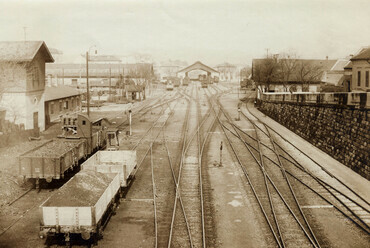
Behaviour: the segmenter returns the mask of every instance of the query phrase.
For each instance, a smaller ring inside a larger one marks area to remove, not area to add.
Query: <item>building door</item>
[[[346,88],[347,92],[350,92],[351,91],[350,86],[350,81],[347,81],[346,84]]]

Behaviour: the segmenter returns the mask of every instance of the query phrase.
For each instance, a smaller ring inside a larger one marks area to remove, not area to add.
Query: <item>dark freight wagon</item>
[[[64,177],[64,173],[78,164],[78,161],[87,156],[87,141],[83,139],[74,140],[58,139],[53,139],[36,148],[29,151],[19,156],[19,169],[20,175],[27,179],[36,179],[36,185],[37,187],[40,179],[44,179],[48,182],[50,182],[54,179],[59,179]]]
[[[69,170],[78,165],[80,160],[86,158],[98,150],[106,146],[106,136],[107,124],[104,119],[100,119],[93,122],[85,115],[80,114],[75,117],[65,117],[62,121],[63,134],[58,136],[58,138],[49,141],[19,156],[19,174],[26,179],[35,179],[36,183],[36,188],[38,188],[40,178],[50,182],[54,179],[59,179],[64,177],[64,173]]]

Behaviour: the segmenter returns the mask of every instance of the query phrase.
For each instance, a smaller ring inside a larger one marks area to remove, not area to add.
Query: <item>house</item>
[[[296,59],[272,57],[273,58],[253,59],[252,64],[252,78],[256,83],[260,85],[260,90],[268,92],[285,92],[289,91],[296,92],[316,92],[320,90],[320,86],[323,85],[327,74],[336,63],[338,61],[326,59],[322,60],[306,59]]]
[[[332,90],[336,87],[337,90],[340,90],[345,92],[349,92],[350,88],[348,80],[345,75],[345,68],[350,61],[349,58],[344,58],[342,59],[338,59],[335,64],[334,64],[330,70],[324,72],[323,76],[322,81],[325,85],[322,88],[327,86],[327,89],[332,89]]]
[[[352,79],[352,63],[350,60],[344,67],[345,86],[346,90],[346,91],[350,92],[351,91]]]
[[[127,100],[132,101],[137,100],[141,101],[141,100],[145,99],[145,87],[141,85],[129,84],[125,86],[125,88],[126,96]]]
[[[352,73],[351,74],[352,79],[351,80],[351,91],[370,91],[370,78],[369,80],[370,74],[370,47],[364,47],[354,56],[350,59],[351,63],[346,66],[346,70],[351,69]]]
[[[239,71],[237,70],[237,66],[233,65],[229,63],[225,62],[225,63],[217,65],[215,67],[220,74],[220,80],[223,81],[229,81],[237,79],[239,75],[238,76]]]
[[[52,63],[54,60],[46,44],[42,41],[8,41],[6,42],[0,42],[0,106],[6,109],[6,120],[18,125],[23,129],[44,130],[45,126],[44,113],[44,100],[45,78],[45,63]]]
[[[69,86],[65,86],[59,85],[61,86],[53,86],[49,87],[49,86],[45,87],[45,100],[44,104],[45,112],[45,126],[47,127],[53,122],[59,121],[63,115],[72,115],[76,113],[81,112],[81,93],[75,88]]]

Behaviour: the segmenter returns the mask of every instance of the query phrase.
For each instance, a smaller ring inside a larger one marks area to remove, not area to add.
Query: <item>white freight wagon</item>
[[[119,151],[98,151],[81,165],[81,170],[91,170],[103,173],[119,173],[120,179],[121,187],[128,187],[128,181],[134,176],[133,173],[137,165],[136,151],[131,151],[127,150],[123,151],[121,150]]]
[[[114,211],[119,201],[120,183],[119,174],[115,173],[106,174],[93,171],[81,171],[72,178],[55,193],[46,200],[40,207],[40,237],[42,238],[49,235],[64,234],[66,242],[70,242],[70,235],[76,234],[80,235],[83,239],[87,240],[93,237],[95,242],[101,236],[103,227],[106,223],[110,216]]]

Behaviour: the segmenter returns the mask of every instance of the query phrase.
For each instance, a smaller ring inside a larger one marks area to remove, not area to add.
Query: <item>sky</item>
[[[0,41],[24,40],[26,35],[26,40],[44,40],[47,46],[61,50],[66,54],[82,54],[95,44],[99,54],[115,54],[120,55],[137,54],[150,54],[157,61],[180,59],[192,63],[199,60],[205,63],[213,65],[225,62],[243,64],[251,64],[252,58],[262,58],[268,54],[280,54],[285,53],[294,54],[301,58],[309,58],[324,59],[327,55],[331,59],[342,58],[357,52],[361,47],[370,45],[370,0],[234,0],[204,0],[200,1],[170,0],[145,1],[141,0],[106,0],[102,1],[58,0],[36,0],[20,1],[0,0]]]

